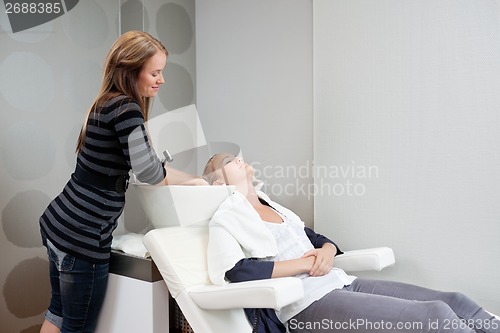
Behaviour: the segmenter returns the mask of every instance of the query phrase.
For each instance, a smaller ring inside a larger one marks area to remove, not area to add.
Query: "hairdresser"
[[[78,138],[76,150],[77,156],[76,169],[62,191],[49,205],[40,219],[41,236],[49,257],[52,296],[40,333],[94,332],[106,290],[107,285],[112,238],[112,233],[117,226],[117,220],[124,208],[129,171],[133,171],[139,181],[151,184],[167,184],[166,170],[150,144],[145,126],[152,101],[164,81],[162,72],[165,67],[168,53],[162,43],[145,32],[129,31],[118,38],[111,48],[106,58],[100,92],[88,111]],[[168,178],[169,183],[198,182],[175,170]]]

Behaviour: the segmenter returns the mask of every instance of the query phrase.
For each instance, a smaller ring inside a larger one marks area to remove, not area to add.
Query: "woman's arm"
[[[165,176],[165,171],[161,162],[150,144],[146,128],[145,128],[143,115],[138,104],[126,98],[114,104],[113,114],[116,114],[113,125],[119,140],[120,146],[128,166],[136,176],[139,181],[150,184],[161,184]]]
[[[315,248],[321,248],[326,243],[330,243],[335,246],[336,250],[336,251],[335,255],[343,254],[343,253],[337,245],[337,244],[325,236],[322,235],[317,233],[311,229],[307,227],[304,228],[304,229],[307,236]]]
[[[167,165],[166,164],[165,168],[167,172],[167,176],[164,180],[164,185],[208,185],[207,181],[206,181],[200,177],[193,175],[187,173],[173,168]]]
[[[226,279],[232,282],[238,282],[258,280],[271,278],[273,270],[274,262],[272,261],[264,261],[254,258],[246,258],[238,261],[232,269],[228,270],[225,274]]]
[[[311,256],[312,257],[281,261],[265,261],[254,258],[248,258],[240,260],[233,268],[226,272],[225,277],[232,282],[239,282],[264,279],[282,277],[287,277],[309,272],[314,264],[315,258]]]
[[[304,254],[303,258],[307,258],[311,257],[315,259],[314,264],[313,264],[309,273],[312,276],[319,276],[327,274],[331,270],[333,266],[334,257],[338,254],[343,254],[335,243],[326,237],[313,231],[312,229],[305,227],[306,234],[313,245],[316,248]]]
[[[306,256],[308,257],[303,257],[296,259],[281,261],[276,261],[272,273],[272,278],[294,276],[303,273],[310,273],[316,260],[314,256]]]
[[[232,282],[239,282],[253,280],[282,277],[294,276],[303,273],[307,273],[312,276],[319,276],[327,274],[333,268],[333,259],[335,255],[342,253],[333,242],[323,235],[315,233],[312,229],[306,227],[305,231],[313,246],[319,247],[307,252],[302,258],[283,261],[264,261],[253,258],[242,259],[230,270],[226,272],[225,277]]]

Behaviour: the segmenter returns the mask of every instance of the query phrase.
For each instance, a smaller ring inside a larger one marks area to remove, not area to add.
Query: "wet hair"
[[[152,57],[159,52],[164,52],[167,57],[168,52],[161,42],[147,33],[142,31],[128,31],[120,36],[112,46],[107,55],[105,62],[101,88],[97,97],[87,112],[77,143],[76,152],[79,152],[83,146],[86,136],[86,125],[89,117],[92,112],[99,112],[99,108],[109,100],[119,95],[125,95],[131,98],[139,104],[146,122],[148,119],[150,105],[152,101],[152,97],[141,97],[139,92],[137,83],[139,75],[145,63]]]
[[[218,166],[214,165],[216,164],[215,157],[221,154],[215,154],[208,160],[203,170],[202,177],[204,179],[208,182],[209,185],[213,185],[219,178],[216,171],[220,169],[220,165]]]
[[[217,157],[224,155],[231,157],[231,161],[236,157],[232,154],[226,153],[219,153],[212,156],[207,162],[205,166],[202,174],[202,178],[206,180],[210,185],[214,185],[217,181],[221,181],[221,176],[218,172],[220,170],[224,181],[216,185],[228,184],[227,176],[226,175],[224,169],[225,162],[230,161],[225,158],[219,161]]]

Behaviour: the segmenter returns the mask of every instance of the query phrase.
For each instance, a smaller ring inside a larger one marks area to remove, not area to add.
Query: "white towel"
[[[129,233],[130,234],[120,235],[114,236],[111,247],[114,250],[120,250],[125,253],[145,258],[149,257],[149,253],[143,243],[143,239],[144,235],[143,234]]]

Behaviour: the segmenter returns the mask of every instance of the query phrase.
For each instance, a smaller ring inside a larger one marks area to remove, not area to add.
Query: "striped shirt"
[[[105,103],[99,111],[91,113],[88,122],[85,142],[77,157],[76,170],[97,177],[96,179],[108,179],[112,176],[127,176],[131,169],[142,183],[157,184],[165,178],[165,169],[149,143],[144,124],[144,118],[139,105],[127,96],[118,96]],[[74,172],[62,191],[49,205],[40,218],[40,223],[43,239],[47,238],[59,249],[73,256],[95,263],[108,263],[110,258],[112,233],[117,226],[117,220],[123,210],[125,202],[125,193],[100,187],[96,184],[80,180]]]

